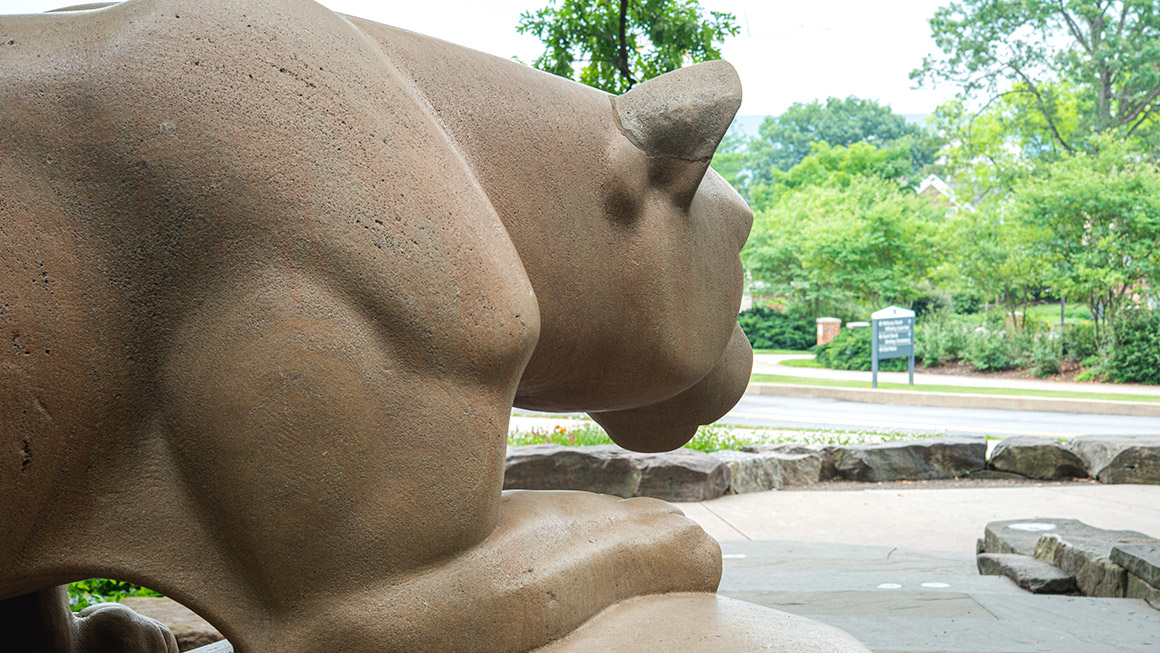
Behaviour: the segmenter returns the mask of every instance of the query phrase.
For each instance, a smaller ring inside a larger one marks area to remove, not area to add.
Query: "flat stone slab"
[[[1004,440],[998,444],[992,452],[989,464],[994,470],[1013,473],[1032,479],[1051,480],[1070,478],[1082,478],[1087,476],[1086,464],[1079,456],[1060,442],[1046,438],[1028,437],[1017,437]]]
[[[1055,518],[1032,518],[995,521],[986,524],[982,542],[977,553],[1013,553],[1033,557],[1039,540],[1044,534],[1053,533],[1084,537],[1095,537],[1108,532],[1088,525],[1078,520]],[[1138,536],[1143,534],[1126,531]]]
[[[1134,531],[1113,531],[1093,528],[1084,524],[1085,530],[1077,529],[1072,532],[1052,532],[1043,534],[1035,549],[1035,558],[1051,563],[1075,578],[1079,589],[1085,596],[1108,597],[1122,597],[1126,596],[1127,574],[1123,567],[1112,561],[1112,550],[1118,546],[1137,544],[1160,544],[1160,540]]]
[[[1053,565],[1030,556],[1015,554],[984,553],[977,556],[977,563],[980,574],[1005,576],[1027,591],[1039,594],[1069,594],[1077,592],[1077,586],[1074,578]]]
[[[986,440],[981,437],[945,437],[844,446],[834,451],[834,465],[839,477],[854,481],[873,482],[904,480],[927,480],[957,478],[985,468]]]
[[[167,625],[175,636],[180,651],[188,651],[224,640],[223,636],[211,625],[191,610],[171,599],[163,597],[130,597],[123,599],[120,603],[143,615]]]
[[[1089,475],[1104,483],[1160,484],[1160,436],[1151,435],[1133,436],[1105,436],[1093,435],[1073,438],[1068,445],[1085,461]]]
[[[670,501],[693,502],[721,497],[730,485],[730,467],[720,460],[702,452],[683,448],[672,452],[652,454],[630,452],[614,445],[601,445],[572,447],[546,444],[508,447],[503,489],[562,490],[579,490],[625,497],[644,496]]]
[[[1123,544],[1114,546],[1111,551],[1111,560],[1153,587],[1160,587],[1160,542],[1152,544]]]

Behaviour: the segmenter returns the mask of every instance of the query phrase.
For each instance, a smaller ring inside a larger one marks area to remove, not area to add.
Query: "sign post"
[[[877,389],[877,379],[880,360],[908,357],[909,384],[913,385],[915,361],[914,354],[914,332],[915,312],[894,305],[871,314],[872,387]]]

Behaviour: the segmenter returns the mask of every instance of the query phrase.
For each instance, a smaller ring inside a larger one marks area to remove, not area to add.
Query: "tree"
[[[1017,189],[1016,196],[1022,219],[1042,232],[1035,244],[1044,262],[1050,266],[1053,285],[1067,297],[1083,298],[1091,310],[1098,337],[1100,323],[1115,315],[1131,295],[1149,293],[1160,282],[1160,172],[1155,165],[1120,141],[1105,137],[1097,140],[1098,154],[1071,154],[1045,167],[1040,175],[1029,179]]]
[[[950,244],[950,260],[962,281],[970,288],[989,298],[996,297],[1011,315],[1013,324],[1018,324],[1014,313],[1030,303],[1049,277],[1048,270],[1033,246],[1038,235],[1033,226],[1015,218],[1011,202],[1004,199],[984,202],[972,210],[960,211],[945,223],[942,236],[943,242]]]
[[[795,103],[779,116],[766,118],[759,129],[762,138],[768,145],[757,154],[764,154],[765,178],[771,168],[786,171],[801,162],[811,151],[812,143],[824,142],[832,146],[847,146],[864,141],[879,147],[887,146],[908,137],[914,162],[919,168],[932,160],[937,147],[922,138],[922,130],[916,125],[907,124],[903,116],[893,113],[890,108],[869,100],[851,96],[843,100],[832,96],[824,102]]]
[[[942,257],[935,241],[938,210],[925,200],[903,192],[898,183],[875,176],[853,176],[843,185],[807,185],[786,191],[770,209],[756,215],[753,232],[742,257],[755,280],[764,282],[793,305],[817,315],[824,313],[856,314],[865,307],[878,307],[886,303],[907,304],[920,294],[922,281]]]
[[[638,83],[686,65],[720,58],[719,43],[740,31],[732,14],[712,11],[705,17],[698,0],[561,0],[549,0],[549,5],[537,11],[522,13],[516,31],[534,35],[545,44],[546,50],[533,64],[536,68],[616,94],[624,93]]]
[[[982,94],[987,103],[1009,96],[1024,97],[1025,109],[1038,115],[1046,134],[1062,152],[1086,149],[1089,134],[1113,132],[1129,138],[1143,128],[1155,129],[1160,95],[1160,4],[1155,0],[959,0],[937,10],[930,23],[935,41],[944,54],[941,58],[928,56],[911,77],[922,82],[949,81],[961,85],[965,99]],[[1069,91],[1075,92],[1081,121],[1072,127],[1065,124],[1066,103],[1064,96]]]

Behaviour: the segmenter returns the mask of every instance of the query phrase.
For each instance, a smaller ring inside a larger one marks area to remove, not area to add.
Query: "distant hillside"
[[[759,127],[767,116],[761,115],[745,115],[743,116],[736,116],[730,128],[733,133],[745,137],[750,137],[755,138],[759,136]],[[921,124],[926,121],[930,114],[901,114],[908,124]]]

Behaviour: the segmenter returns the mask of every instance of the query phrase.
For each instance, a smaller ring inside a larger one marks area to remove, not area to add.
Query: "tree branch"
[[[1134,131],[1142,124],[1143,124],[1152,113],[1156,107],[1151,105],[1148,109],[1141,114],[1138,121],[1126,132],[1125,136],[1127,137],[1131,136]]]
[[[1058,7],[1060,15],[1064,18],[1071,33],[1089,55],[1093,54],[1092,48],[1084,39],[1078,25],[1067,10],[1064,4],[1063,0],[1057,0],[1056,4]]]
[[[618,33],[619,42],[617,68],[628,83],[630,88],[639,82],[633,77],[631,69],[628,63],[627,42],[627,20],[628,0],[620,0],[619,28]]]
[[[1059,145],[1065,149],[1068,153],[1074,152],[1074,149],[1064,141],[1057,128],[1054,121],[1049,114],[1044,100],[1038,89],[1032,80],[1017,67],[1010,66],[1013,71],[1021,78],[1028,87],[1029,91],[1035,96],[1041,112],[1047,123],[1053,137]]]
[[[1160,95],[1160,83],[1152,88],[1144,99],[1143,99],[1124,116],[1120,116],[1118,120],[1121,125],[1131,121],[1143,111],[1148,110],[1152,104]]]

